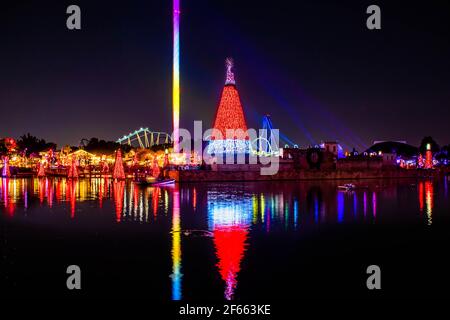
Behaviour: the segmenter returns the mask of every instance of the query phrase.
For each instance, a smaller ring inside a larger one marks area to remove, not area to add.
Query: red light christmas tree
[[[163,167],[166,168],[170,165],[169,157],[168,152],[168,150],[165,151],[164,160]]]
[[[152,175],[154,178],[158,178],[160,175],[160,169],[156,158],[155,156],[153,163],[152,171]]]
[[[74,179],[78,178],[78,173],[76,161],[76,157],[73,155],[72,154],[72,158],[71,167],[70,165],[67,177],[69,178],[73,178]]]
[[[230,58],[226,58],[226,66],[227,70],[225,83],[217,110],[213,126],[213,132],[211,136],[211,140],[209,147],[209,152],[212,153],[223,152],[223,150],[234,152],[244,152],[248,151],[248,141],[249,137],[247,131],[247,126],[243,109],[238,90],[237,91],[234,75],[232,71],[233,65],[233,60]]]
[[[114,179],[125,179],[125,175],[122,157],[121,150],[117,150],[116,155],[114,167],[113,176]]]
[[[39,164],[38,177],[45,177],[45,167],[43,163],[41,161]]]

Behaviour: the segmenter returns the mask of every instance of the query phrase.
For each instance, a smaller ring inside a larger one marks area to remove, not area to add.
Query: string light
[[[213,132],[210,143],[208,147],[208,153],[248,153],[249,149],[249,137],[247,131],[247,126],[239,94],[235,84],[234,74],[232,70],[233,66],[233,60],[229,57],[226,61],[226,81],[217,110],[213,126]]]

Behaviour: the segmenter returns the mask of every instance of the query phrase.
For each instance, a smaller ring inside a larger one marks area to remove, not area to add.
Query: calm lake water
[[[185,184],[161,188],[135,186],[132,182],[117,182],[107,179],[83,179],[72,181],[61,178],[29,179],[0,179],[1,251],[1,288],[12,297],[63,297],[68,296],[90,297],[139,298],[167,301],[180,299],[218,301],[225,300],[366,297],[448,297],[449,277],[448,247],[450,243],[450,205],[447,179],[431,180],[369,180],[353,181],[358,187],[354,192],[339,192],[337,186],[351,181],[194,184]],[[373,292],[366,289],[366,267],[373,264],[380,265],[382,273],[382,291]],[[82,290],[75,292],[66,289],[66,267],[73,264],[79,265],[82,271]]]

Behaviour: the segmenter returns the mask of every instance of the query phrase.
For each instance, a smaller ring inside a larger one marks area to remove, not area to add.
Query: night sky
[[[224,59],[229,56],[234,57],[236,79],[249,126],[259,128],[263,114],[270,113],[275,126],[296,143],[304,145],[337,139],[347,148],[355,147],[360,150],[371,145],[373,140],[404,140],[417,146],[424,135],[431,135],[442,145],[450,143],[450,131],[448,124],[450,117],[450,4],[446,1],[422,1],[416,4],[412,1],[327,1],[181,0],[181,127],[191,128],[193,120],[203,120],[206,127],[211,125],[225,77]],[[172,39],[172,0],[86,1],[15,1],[2,2],[0,12],[0,136],[18,137],[27,132],[62,145],[77,145],[82,138],[96,137],[113,140],[143,126],[156,130],[171,131]],[[82,28],[79,32],[66,29],[66,7],[71,4],[80,5],[82,12]],[[371,4],[379,4],[382,12],[382,30],[371,31],[366,28],[366,7]]]

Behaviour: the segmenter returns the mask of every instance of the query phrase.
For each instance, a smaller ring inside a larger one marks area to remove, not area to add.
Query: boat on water
[[[345,185],[338,186],[338,190],[343,191],[352,191],[356,189],[356,185],[349,183],[347,184],[343,184]]]
[[[145,186],[165,186],[172,185],[175,183],[175,179],[147,179],[143,180],[134,180],[135,184]]]
[[[175,179],[165,178],[161,177],[161,171],[155,159],[153,166],[151,170],[142,170],[144,171],[137,170],[135,171],[133,180],[135,184],[139,185],[148,186],[166,186],[175,184]]]

